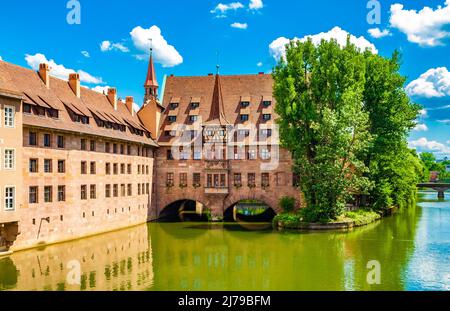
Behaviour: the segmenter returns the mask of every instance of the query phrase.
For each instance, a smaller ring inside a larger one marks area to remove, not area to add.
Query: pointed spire
[[[148,69],[146,80],[144,84],[145,92],[145,94],[144,103],[148,101],[151,98],[157,98],[158,95],[157,92],[159,86],[156,77],[153,60],[153,52],[152,39],[150,39],[151,44],[150,45],[150,55]]]
[[[220,79],[220,75],[216,74],[215,78],[215,82],[212,101],[211,106],[210,114],[208,120],[205,122],[209,124],[222,125],[228,125],[229,123],[225,115],[224,107],[223,98]]]

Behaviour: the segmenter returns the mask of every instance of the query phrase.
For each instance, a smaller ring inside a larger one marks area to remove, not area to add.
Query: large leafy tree
[[[369,170],[368,176],[374,185],[370,192],[368,202],[363,202],[379,210],[387,208],[394,205],[399,206],[405,205],[413,196],[416,190],[416,185],[424,172],[416,155],[409,150],[407,144],[407,135],[416,124],[416,120],[421,106],[412,103],[403,88],[406,78],[399,73],[400,65],[400,56],[398,52],[394,52],[391,58],[385,58],[367,51],[364,54],[366,71],[365,72],[366,82],[364,88],[364,107],[369,115],[369,130],[373,137],[373,141],[364,161]]]
[[[305,197],[307,205],[306,221],[325,221],[334,219],[342,213],[346,204],[355,192],[359,193],[363,199],[362,204],[378,209],[383,209],[395,205],[402,205],[410,199],[415,192],[416,184],[423,172],[422,164],[416,153],[407,148],[407,134],[415,124],[420,106],[411,103],[403,88],[406,79],[399,74],[400,62],[399,55],[396,51],[390,59],[373,54],[369,51],[360,52],[348,39],[347,44],[343,49],[336,41],[322,41],[319,45],[315,45],[309,40],[305,42],[292,41],[286,47],[286,57],[281,59],[273,71],[274,85],[274,95],[277,101],[276,111],[280,116],[279,120],[281,143],[292,153],[294,161],[294,170],[300,175],[300,185]]]
[[[360,154],[365,154],[370,145],[371,137],[368,131],[369,123],[368,115],[363,108],[365,77],[364,55],[350,42],[342,49],[335,40],[321,42],[317,47],[309,40],[305,42],[292,42],[287,46],[286,59],[282,59],[274,70],[274,95],[277,101],[276,111],[280,116],[279,122],[281,143],[292,152],[295,163],[295,169],[300,177],[300,185],[308,205],[310,221],[327,221],[335,218],[341,214],[353,191],[365,191],[369,185],[369,179],[362,174],[367,170]]]

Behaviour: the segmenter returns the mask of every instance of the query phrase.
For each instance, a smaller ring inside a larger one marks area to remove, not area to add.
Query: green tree
[[[398,52],[394,52],[391,58],[385,58],[367,51],[364,53],[365,59],[365,72],[366,82],[364,88],[364,107],[369,115],[369,130],[373,138],[370,148],[364,159],[364,163],[370,169],[366,176],[373,182],[374,186],[370,191],[367,203],[364,199],[362,204],[368,204],[379,210],[392,206],[404,205],[415,195],[416,185],[423,173],[423,169],[415,152],[411,153],[407,146],[407,137],[410,131],[416,124],[416,120],[421,106],[411,103],[403,87],[407,79],[399,73],[400,65],[400,56]]]
[[[274,69],[274,95],[277,101],[276,111],[279,115],[280,136],[282,145],[292,152],[295,163],[293,168],[300,176],[300,185],[303,192],[309,209],[307,221],[326,221],[335,219],[343,212],[346,203],[351,197],[351,192],[366,192],[371,182],[362,174],[368,170],[361,158],[370,146],[371,136],[368,130],[368,115],[364,108],[363,100],[365,80],[365,66],[364,55],[348,40],[346,48],[341,48],[335,40],[323,41],[316,46],[309,40],[305,42],[290,42],[287,47],[286,59],[282,59]]]

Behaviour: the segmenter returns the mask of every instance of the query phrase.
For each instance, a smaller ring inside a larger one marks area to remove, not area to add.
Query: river
[[[419,193],[418,204],[406,211],[371,225],[348,232],[277,232],[270,230],[249,231],[236,224],[210,225],[203,223],[153,223],[76,241],[15,253],[7,257],[0,258],[0,290],[331,290],[450,290],[450,193],[446,193],[446,201],[438,201],[436,192]],[[367,264],[379,263],[379,282],[367,282],[367,275],[375,270]]]

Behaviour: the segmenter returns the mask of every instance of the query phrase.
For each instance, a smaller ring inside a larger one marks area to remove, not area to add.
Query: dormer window
[[[271,105],[271,101],[263,101],[263,106],[266,108],[270,106]]]
[[[191,104],[191,108],[194,109],[198,108],[200,104],[198,103],[200,102],[192,102]]]
[[[241,122],[242,121],[248,121],[249,119],[249,115],[247,114],[244,114],[240,115]]]
[[[198,120],[198,116],[196,115],[193,115],[189,116],[190,123],[191,122],[196,122]]]
[[[246,108],[249,107],[250,103],[249,101],[245,101],[241,102],[241,104],[242,108]]]
[[[40,106],[38,106],[37,111],[38,115],[41,116],[45,116],[45,108]]]
[[[271,120],[271,114],[263,114],[263,120],[266,121]]]
[[[32,106],[29,104],[24,103],[23,108],[24,113],[31,114],[32,112]]]
[[[176,116],[169,116],[168,119],[168,121],[172,123],[172,122],[176,122],[177,118]]]
[[[173,110],[178,108],[179,107],[179,103],[170,103],[170,109]]]

